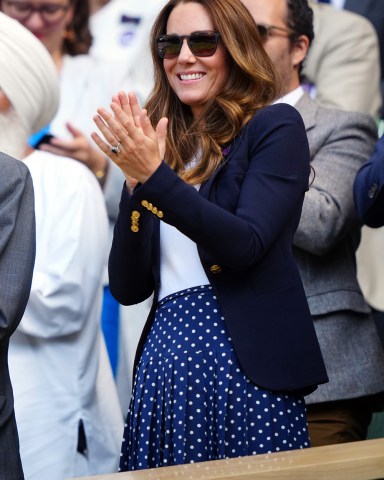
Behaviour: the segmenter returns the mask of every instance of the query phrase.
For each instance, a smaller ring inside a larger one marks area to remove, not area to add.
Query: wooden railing
[[[90,477],[81,477],[96,480],[199,480],[256,480],[260,479],[297,480],[371,480],[384,479],[384,438],[356,442],[269,454],[213,461],[129,472],[102,475]]]

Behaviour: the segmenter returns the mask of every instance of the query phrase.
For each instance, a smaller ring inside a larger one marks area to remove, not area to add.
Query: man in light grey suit
[[[373,25],[376,31],[378,37],[380,49],[381,81],[381,87],[382,97],[384,100],[384,6],[382,0],[345,0],[344,9],[361,15],[368,19]],[[384,104],[383,106],[381,116],[384,120]]]
[[[242,0],[253,15],[264,38],[265,48],[281,74],[283,97],[279,100],[295,105],[303,117],[308,137],[314,175],[304,201],[302,215],[294,241],[294,252],[300,271],[330,380],[307,398],[309,429],[313,446],[365,439],[373,411],[382,403],[384,388],[384,355],[375,326],[356,279],[355,251],[359,242],[360,224],[354,209],[353,196],[353,184],[355,175],[360,166],[368,159],[376,139],[376,127],[372,118],[366,114],[348,112],[321,107],[304,92],[300,85],[300,70],[313,36],[312,13],[306,0]]]
[[[6,74],[5,70],[0,69],[0,480],[20,480],[24,478],[19,449],[19,441],[15,417],[13,393],[8,366],[8,359],[9,339],[18,326],[24,313],[30,293],[35,257],[35,217],[33,184],[28,168],[21,162],[1,152],[5,141],[19,143],[21,138],[10,139],[5,133],[5,125],[9,126],[10,118],[8,114],[10,102],[2,89]],[[0,56],[7,43],[3,41],[3,35],[7,35],[0,21]],[[29,44],[24,44],[19,47],[27,49]]]
[[[20,480],[24,478],[19,453],[19,444],[13,404],[13,396],[8,367],[8,354],[9,338],[17,327],[22,317],[29,297],[35,254],[35,230],[34,201],[32,181],[27,167],[19,161],[0,152],[0,480]],[[2,90],[0,91],[0,117],[1,109]]]
[[[319,2],[329,3],[333,7],[355,13],[366,18],[372,24],[376,31],[379,43],[380,51],[381,79],[381,88],[382,98],[384,98],[384,6],[382,0],[316,0]],[[360,34],[351,28],[349,32],[345,29],[342,30],[351,39],[353,35],[355,38]],[[373,52],[366,50],[366,54],[368,55],[368,59],[361,59],[361,63],[369,62]],[[360,45],[356,43],[355,46],[355,52],[351,51],[354,56],[360,54],[356,52],[356,48],[361,53],[363,53]],[[342,63],[346,62],[350,63],[350,58],[342,58],[339,54],[339,60]],[[331,21],[335,25],[341,17],[336,13],[336,17]],[[364,74],[361,68],[360,72],[364,75],[371,75],[372,69],[367,68],[367,72]],[[371,83],[368,76],[368,81],[366,85],[371,89]],[[384,119],[384,105],[380,117]],[[337,32],[344,38],[341,31]],[[328,51],[326,55],[333,54]],[[332,33],[330,31],[328,37],[328,39]],[[378,64],[375,68],[379,68]]]
[[[344,10],[338,10],[329,5],[319,3],[309,2],[314,14],[314,27],[316,39],[310,49],[303,68],[303,74],[308,82],[314,85],[315,98],[323,105],[350,111],[358,111],[370,114],[378,118],[381,111],[382,100],[380,84],[380,52],[378,39],[373,25],[363,16]]]

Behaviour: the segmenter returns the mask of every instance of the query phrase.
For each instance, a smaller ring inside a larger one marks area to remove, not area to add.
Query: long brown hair
[[[73,9],[73,18],[71,23],[67,25],[62,48],[62,53],[74,56],[88,53],[92,42],[92,37],[90,32],[89,23],[90,12],[88,0],[71,0],[70,3]]]
[[[165,157],[165,161],[186,181],[192,184],[198,184],[207,180],[223,160],[222,147],[228,144],[238,135],[241,128],[252,118],[256,111],[272,102],[278,94],[278,76],[272,63],[263,48],[256,25],[251,15],[240,0],[170,0],[160,12],[153,26],[151,34],[151,48],[154,67],[154,87],[146,105],[149,116],[154,126],[163,117],[169,118]],[[229,76],[222,90],[206,104],[199,119],[193,117],[190,107],[180,101],[170,86],[163,67],[163,61],[157,54],[156,41],[159,35],[165,34],[169,16],[176,5],[191,2],[198,3],[204,6],[211,18],[216,29],[220,34],[220,40],[225,48],[229,64]],[[201,159],[192,169],[184,169],[199,149],[201,153]]]

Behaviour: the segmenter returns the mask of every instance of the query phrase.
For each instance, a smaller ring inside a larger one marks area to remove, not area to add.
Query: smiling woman
[[[126,305],[136,304],[153,294],[153,305],[139,343],[135,365],[135,379],[122,446],[120,470],[131,470],[309,447],[304,396],[328,380],[298,270],[292,256],[292,239],[298,224],[309,177],[309,154],[307,138],[300,115],[289,105],[271,105],[279,90],[276,73],[265,51],[254,20],[239,0],[170,0],[154,22],[151,39],[155,79],[154,87],[145,109],[141,109],[134,94],[120,93],[114,97],[110,112],[100,107],[94,120],[102,135],[94,133],[93,138],[103,152],[107,154],[116,143],[120,149],[111,157],[126,176],[109,262],[110,289],[119,302]]]
[[[164,68],[169,84],[176,94],[180,101],[190,106],[193,115],[197,118],[203,110],[206,103],[220,91],[228,77],[228,64],[224,47],[220,40],[220,34],[214,31],[213,20],[208,16],[205,7],[197,3],[186,3],[176,7],[169,16],[167,27],[167,32],[172,33],[158,38],[158,48],[161,40],[168,37],[166,48],[158,49],[160,57],[164,58]],[[203,35],[203,39],[196,38],[197,35]],[[170,38],[174,45],[169,46]],[[184,33],[190,31],[190,36]],[[175,49],[175,38],[177,42]],[[160,54],[164,52],[164,57]]]

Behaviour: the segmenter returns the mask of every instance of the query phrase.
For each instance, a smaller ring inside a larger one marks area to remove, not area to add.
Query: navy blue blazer
[[[298,269],[292,255],[292,240],[299,221],[304,195],[307,190],[310,172],[308,143],[302,119],[295,109],[284,103],[261,109],[235,139],[225,160],[210,179],[198,190],[182,181],[164,162],[144,184],[137,187],[131,197],[124,187],[109,260],[110,289],[113,295],[121,304],[135,304],[147,298],[154,292],[154,302],[138,346],[136,362],[139,358],[155,312],[160,281],[160,252],[159,225],[160,219],[174,226],[196,243],[202,264],[219,300],[239,361],[249,379],[263,388],[279,391],[297,391],[307,394],[328,379]]]
[[[354,184],[354,199],[357,212],[359,216],[365,224],[371,227],[379,227],[384,226],[384,136],[377,141],[373,154],[370,159],[361,167],[357,173]]]

